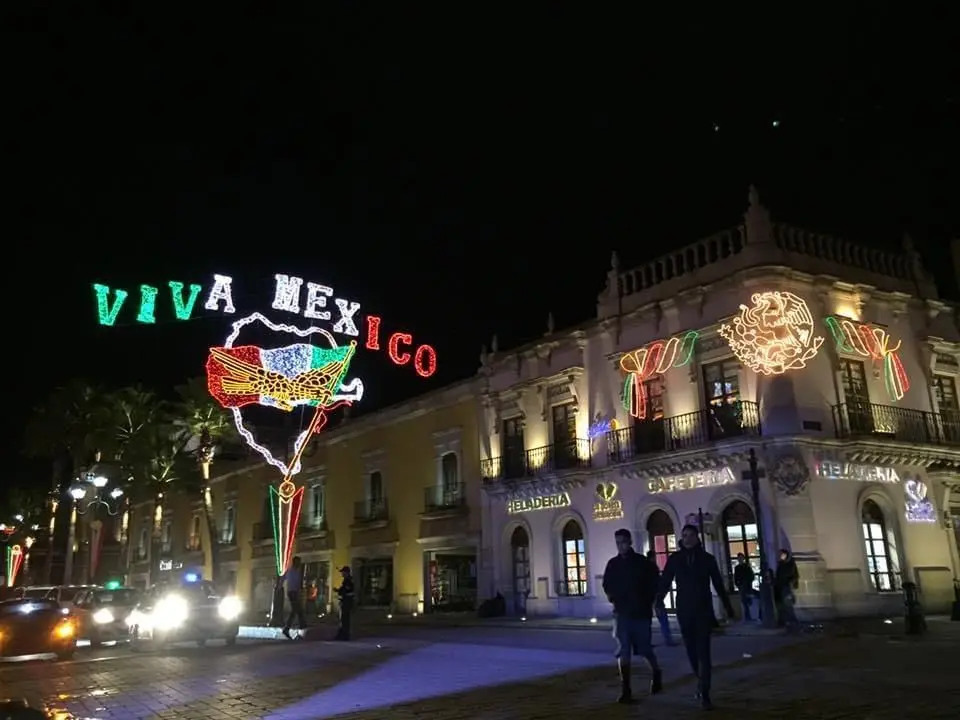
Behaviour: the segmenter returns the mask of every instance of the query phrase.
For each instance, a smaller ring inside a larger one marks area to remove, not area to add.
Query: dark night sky
[[[543,332],[549,310],[559,327],[590,316],[614,248],[627,266],[737,223],[752,181],[776,218],[881,245],[894,245],[909,228],[933,266],[948,237],[960,235],[960,153],[954,136],[960,125],[960,85],[946,23],[853,9],[810,20],[673,13],[533,10],[416,13],[388,5],[314,3],[286,13],[264,4],[219,15],[94,16],[85,6],[58,10],[36,3],[17,15],[17,38],[4,89],[6,130],[8,345],[32,344],[28,353],[9,352],[23,375],[10,376],[7,452],[16,456],[24,412],[51,387],[76,374],[113,385],[134,381],[164,387],[201,372],[207,346],[221,341],[228,327],[222,316],[180,324],[97,328],[91,281],[129,288],[175,279],[208,283],[213,271],[234,275],[237,306],[267,309],[275,271],[327,283],[440,351],[439,383],[474,372],[480,347],[496,331],[502,349]],[[376,355],[362,360],[370,407],[402,399],[428,385]],[[159,311],[169,318],[169,300],[163,294]]]

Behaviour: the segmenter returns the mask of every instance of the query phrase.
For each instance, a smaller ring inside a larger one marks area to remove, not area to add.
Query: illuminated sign
[[[623,506],[621,501],[615,498],[619,488],[616,483],[610,482],[597,484],[596,493],[598,500],[594,505],[593,514],[593,519],[597,521],[604,521],[620,519],[624,517]]]
[[[555,508],[567,507],[571,505],[571,501],[569,495],[565,492],[527,498],[514,499],[507,502],[507,514],[513,514]]]
[[[822,460],[814,465],[815,475],[826,479],[837,480],[851,480],[863,482],[892,483],[900,483],[900,477],[894,468],[888,467]]]
[[[726,339],[732,351],[743,364],[757,373],[765,375],[776,375],[805,367],[807,362],[814,357],[824,341],[823,337],[815,335],[814,321],[806,302],[794,293],[773,291],[753,294],[751,298],[751,306],[741,305],[739,315],[733,318],[731,325],[723,324],[718,333]]]
[[[619,422],[614,418],[605,418],[598,412],[595,419],[588,429],[588,438],[591,440],[604,436],[609,432],[619,429]]]
[[[620,359],[620,367],[626,374],[623,392],[623,400],[624,408],[640,420],[647,418],[648,406],[647,389],[645,383],[654,376],[665,373],[669,369],[686,365],[692,357],[698,336],[697,331],[690,331],[681,338],[677,337],[655,341],[639,349],[624,354]]]
[[[653,493],[671,492],[724,485],[736,482],[736,478],[728,466],[723,468],[707,470],[680,475],[658,478],[648,482],[648,492]]]
[[[886,388],[891,399],[895,402],[899,401],[909,389],[910,385],[909,379],[898,353],[902,340],[891,346],[891,339],[888,333],[881,328],[862,323],[855,323],[848,319],[833,316],[825,318],[825,323],[832,333],[838,351],[857,355],[883,364]]]
[[[928,490],[926,484],[916,479],[908,479],[904,484],[906,507],[906,518],[908,522],[917,523],[933,523],[937,521],[935,507],[932,502],[927,496]]]

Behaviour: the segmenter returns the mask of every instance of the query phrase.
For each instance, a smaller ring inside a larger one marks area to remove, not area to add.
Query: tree
[[[192,447],[200,470],[200,481],[195,489],[200,494],[207,531],[207,544],[209,549],[211,573],[215,581],[220,579],[219,554],[220,542],[210,483],[210,472],[216,449],[226,441],[235,439],[236,432],[229,415],[210,395],[204,378],[195,378],[176,388],[180,399],[175,410],[176,423],[181,425],[188,440],[187,446]]]

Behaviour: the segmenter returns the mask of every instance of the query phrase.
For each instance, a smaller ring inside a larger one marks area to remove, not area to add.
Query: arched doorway
[[[648,551],[654,552],[654,560],[662,573],[669,555],[676,550],[676,534],[671,518],[664,510],[657,509],[649,516],[646,525],[648,540]],[[668,611],[673,611],[675,607],[675,581],[664,600],[664,604]]]
[[[528,534],[522,526],[518,526],[512,533],[510,542],[512,575],[514,594],[514,610],[521,614],[525,613],[526,599],[530,591],[530,543]]]
[[[863,504],[861,512],[861,521],[867,559],[867,567],[873,589],[879,592],[890,592],[898,589],[899,563],[895,546],[889,531],[883,511],[875,501],[868,499]]]
[[[564,525],[561,536],[563,557],[562,559],[564,576],[557,593],[569,596],[585,596],[587,592],[587,571],[585,555],[585,541],[583,531],[579,523],[572,519]]]
[[[721,517],[726,555],[727,588],[735,590],[733,583],[733,569],[738,554],[743,553],[746,557],[755,574],[754,590],[758,592],[761,576],[758,536],[756,518],[753,509],[745,502],[737,500],[728,505],[724,510]]]

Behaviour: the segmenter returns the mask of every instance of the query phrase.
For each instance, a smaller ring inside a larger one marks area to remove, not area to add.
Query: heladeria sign
[[[514,499],[507,502],[507,514],[514,514],[535,511],[545,509],[567,507],[571,505],[571,501],[569,495],[565,492],[527,498]]]

